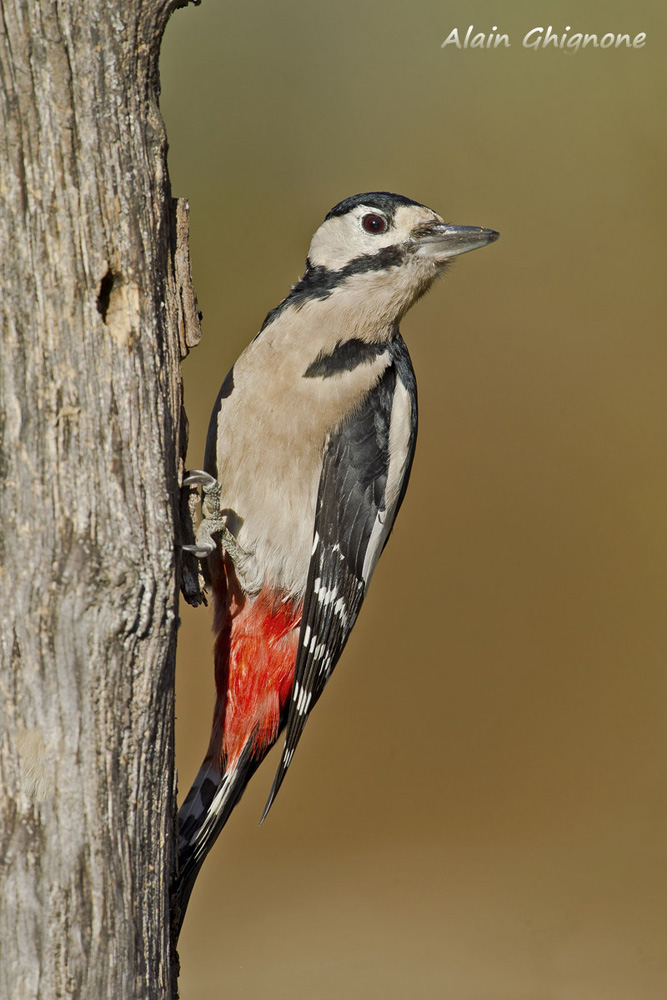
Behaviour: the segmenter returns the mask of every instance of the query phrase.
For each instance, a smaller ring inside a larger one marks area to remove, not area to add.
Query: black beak
[[[500,235],[497,231],[480,227],[460,226],[443,223],[429,223],[418,227],[413,231],[413,236],[419,255],[436,259],[443,259],[471,251],[496,241]]]

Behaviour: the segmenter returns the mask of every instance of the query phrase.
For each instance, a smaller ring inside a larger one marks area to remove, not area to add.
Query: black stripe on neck
[[[403,265],[407,255],[405,248],[397,245],[382,248],[373,254],[362,255],[348,262],[342,269],[330,270],[321,265],[312,265],[308,259],[306,263],[306,270],[303,276],[292,288],[288,296],[275,308],[268,313],[260,329],[260,333],[276,319],[289,306],[299,309],[308,301],[328,298],[339,284],[353,276],[374,271],[379,271]]]
[[[304,373],[303,377],[308,378],[320,377],[325,378],[351,371],[360,365],[370,363],[387,350],[387,343],[369,343],[357,338],[353,338],[349,340],[338,342],[331,353],[327,354],[321,351]]]

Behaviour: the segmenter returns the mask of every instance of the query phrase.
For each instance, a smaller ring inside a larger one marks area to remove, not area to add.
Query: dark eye
[[[383,233],[387,230],[388,226],[386,218],[377,214],[367,214],[362,219],[362,225],[365,231],[372,234],[378,234]]]

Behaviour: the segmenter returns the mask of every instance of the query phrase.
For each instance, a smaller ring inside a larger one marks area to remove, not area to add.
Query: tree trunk
[[[173,676],[177,620],[178,489],[185,434],[181,403],[180,358],[198,337],[196,307],[189,280],[186,206],[173,207],[166,168],[166,138],[157,103],[159,46],[166,21],[179,0],[3,0],[0,27],[0,240],[2,339],[0,359],[0,904],[0,999],[76,998],[120,1000],[174,997],[175,963],[169,930],[169,889],[174,857]]]

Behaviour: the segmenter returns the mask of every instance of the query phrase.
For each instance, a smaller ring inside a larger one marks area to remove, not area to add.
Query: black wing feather
[[[405,479],[409,473],[416,434],[416,396],[414,392],[414,378],[405,346],[399,337],[393,360],[359,409],[332,433],[326,445],[317,501],[313,552],[309,569],[295,669],[295,681],[287,718],[284,750],[262,819],[266,816],[286,773],[310,711],[320,696],[342,652],[358,614],[365,595],[363,568],[371,534],[378,515],[384,508],[389,460],[389,431],[396,380],[399,376],[413,401],[413,423]],[[405,490],[403,481],[400,493],[401,501]]]

